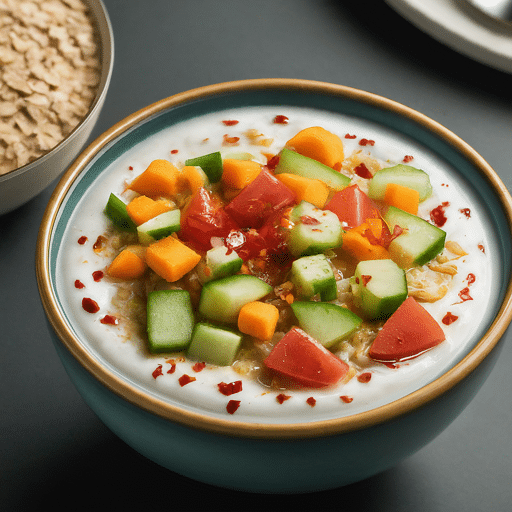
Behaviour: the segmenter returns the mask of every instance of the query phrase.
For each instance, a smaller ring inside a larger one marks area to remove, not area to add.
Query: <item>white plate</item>
[[[387,4],[420,29],[447,46],[486,65],[508,73],[512,73],[512,29],[507,24],[478,11],[470,3],[463,0],[385,0]]]

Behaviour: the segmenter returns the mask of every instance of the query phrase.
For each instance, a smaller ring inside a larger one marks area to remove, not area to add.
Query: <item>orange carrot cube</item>
[[[171,235],[152,244],[146,249],[146,262],[151,269],[168,282],[174,282],[178,280],[195,267],[199,263],[201,256],[193,250]]]

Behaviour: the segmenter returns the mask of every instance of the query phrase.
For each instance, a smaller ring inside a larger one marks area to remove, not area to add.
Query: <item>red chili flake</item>
[[[106,315],[99,321],[103,324],[110,325],[118,325],[119,321],[118,320],[115,316],[110,315]]]
[[[282,393],[276,397],[277,402],[281,404],[285,401],[291,398],[291,396],[290,395],[286,395]]]
[[[180,151],[178,149],[174,149],[169,152],[172,154],[176,154]]]
[[[238,400],[230,400],[227,405],[226,408],[226,409],[229,414],[233,414],[237,411],[239,407],[241,402]]]
[[[371,179],[373,176],[364,163],[361,163],[354,168],[354,172],[360,177],[366,179]]]
[[[239,392],[242,391],[242,382],[243,381],[240,380],[229,383],[226,383],[222,382],[218,384],[218,388],[221,393],[226,396],[230,396],[231,395]]]
[[[370,139],[363,138],[359,141],[359,145],[361,146],[365,146],[370,145],[368,146],[373,146],[375,145],[375,141]]]
[[[179,383],[182,387],[196,380],[196,378],[194,377],[192,377],[186,374],[183,374],[178,380]]]
[[[133,170],[133,166],[129,166],[128,170],[129,168],[129,170]]]
[[[275,156],[271,156],[270,159],[267,160],[267,167],[269,170],[270,171],[274,171],[278,164],[280,159],[280,156],[278,155],[273,155]]]
[[[176,369],[176,363],[174,362],[170,362],[168,361],[171,366],[170,368],[167,372],[168,374],[172,374],[175,373]]]
[[[348,133],[345,135],[345,139],[355,139],[356,137],[356,135],[352,135]]]
[[[308,399],[307,397],[306,403],[312,407],[314,407],[316,404],[316,399],[313,397],[309,397]]]
[[[284,124],[284,125],[288,124],[289,120],[290,119],[286,116],[282,115],[277,115],[276,117],[275,115],[274,121],[273,119],[274,124]]]
[[[464,287],[458,294],[462,301],[463,302],[470,300],[473,300],[469,293],[469,289],[468,287]]]
[[[413,160],[415,158],[411,155],[406,155],[403,159],[403,163],[407,163]]]
[[[85,236],[81,236],[78,240],[78,244],[83,245],[87,242],[88,238]]]
[[[155,370],[152,373],[153,378],[155,379],[158,377],[163,375],[162,368],[162,364],[159,364]]]
[[[473,284],[476,280],[476,276],[472,273],[469,273],[466,279],[468,284],[469,285]]]
[[[345,403],[351,403],[353,400],[353,398],[346,395],[343,395],[339,398]]]
[[[75,288],[79,289],[83,289],[85,286],[81,281],[77,279],[78,280],[75,280],[74,284]]]
[[[463,214],[468,218],[472,217],[471,216],[471,213],[470,208],[461,208],[459,211]]]
[[[371,279],[373,277],[370,275],[361,275],[362,282],[363,286],[366,286]]]
[[[478,244],[478,248],[481,252],[485,253],[485,246],[484,248],[483,244]]]
[[[223,144],[231,144],[233,145],[238,143],[240,139],[240,138],[235,136],[231,136],[231,137],[226,134],[223,137]]]
[[[206,363],[204,362],[198,362],[194,364],[192,368],[194,370],[192,371],[198,372],[202,371],[206,366]]]
[[[357,380],[362,383],[366,383],[370,381],[371,380],[372,374],[369,372],[364,372],[357,376]]]
[[[93,250],[96,252],[100,252],[107,241],[107,238],[102,235],[98,236],[96,241],[93,246]]]
[[[442,227],[445,223],[447,219],[445,215],[445,208],[449,206],[449,202],[445,201],[440,205],[433,209],[430,213],[430,218],[434,224],[438,227]]]
[[[92,274],[92,276],[95,282],[99,282],[104,276],[104,275],[103,271],[99,270],[98,271],[94,271]]]
[[[99,306],[96,301],[90,298],[83,298],[82,301],[82,306],[85,311],[92,314],[96,313],[100,310]]]
[[[222,123],[227,126],[233,126],[239,123],[239,121],[237,120],[223,120]]]
[[[317,219],[313,217],[305,215],[303,216],[301,216],[300,219],[301,223],[307,225],[317,225],[322,223]]]
[[[454,315],[450,312],[447,312],[445,316],[443,317],[442,322],[443,324],[448,325],[452,324],[454,322],[458,319],[458,316]]]

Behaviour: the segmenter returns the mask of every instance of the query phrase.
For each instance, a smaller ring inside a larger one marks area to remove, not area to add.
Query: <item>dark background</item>
[[[357,2],[298,0],[104,0],[114,29],[115,47],[114,71],[106,102],[93,135],[93,139],[125,116],[151,103],[184,90],[230,80],[277,77],[319,80],[363,89],[395,100],[423,113],[446,126],[480,152],[512,190],[512,102],[512,76],[486,67],[447,48],[411,25],[381,1]],[[0,217],[0,511],[77,510],[201,510],[218,506],[227,511],[249,507],[304,507],[304,496],[254,495],[219,489],[183,478],[146,460],[113,435],[86,406],[70,382],[51,344],[39,299],[34,270],[34,252],[38,227],[55,183],[36,198],[14,212]],[[512,371],[512,348],[509,334],[497,366],[479,394],[455,422],[433,442],[389,471],[348,487],[312,494],[312,507],[329,510],[450,512],[509,511],[512,503],[512,415],[511,411]]]

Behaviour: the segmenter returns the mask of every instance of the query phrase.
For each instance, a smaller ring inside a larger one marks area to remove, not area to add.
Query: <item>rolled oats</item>
[[[100,79],[100,58],[94,24],[89,14],[87,5],[81,0],[0,0],[0,175],[22,166],[40,157],[53,148],[69,134],[87,114],[95,97]]]

